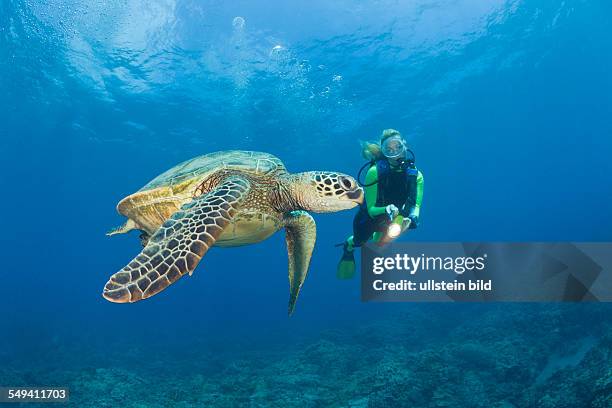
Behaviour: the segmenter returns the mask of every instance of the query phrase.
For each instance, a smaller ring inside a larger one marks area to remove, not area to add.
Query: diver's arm
[[[414,216],[419,217],[421,205],[422,203],[423,197],[424,179],[422,174],[419,170],[418,173],[416,183],[416,191],[415,204],[413,209],[411,209],[411,215],[416,215]]]
[[[368,213],[371,218],[381,215],[386,213],[386,207],[376,207],[378,186],[377,183],[378,178],[376,165],[371,166],[366,175],[365,186],[365,200]]]

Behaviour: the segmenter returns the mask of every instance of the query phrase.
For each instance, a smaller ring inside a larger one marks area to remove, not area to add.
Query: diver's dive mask
[[[393,160],[400,161],[405,158],[407,148],[406,143],[401,136],[397,135],[396,136],[392,136],[386,139],[381,143],[381,147],[383,155],[388,159]]]

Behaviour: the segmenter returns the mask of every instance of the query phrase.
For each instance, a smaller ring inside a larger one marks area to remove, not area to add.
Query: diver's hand
[[[392,220],[399,214],[399,210],[395,205],[391,204],[385,207],[386,214],[388,215],[391,220]]]
[[[409,229],[412,222],[410,218],[403,218],[402,227],[402,233]],[[401,212],[400,213],[401,215]]]
[[[411,229],[416,229],[418,226],[418,216],[414,215],[409,215],[408,219],[410,220],[410,224],[408,228]]]
[[[419,217],[416,212],[414,207],[410,208],[403,206],[401,210],[400,209],[400,213],[404,218],[404,219],[409,221],[409,224],[408,229],[415,229],[418,227],[418,223]]]

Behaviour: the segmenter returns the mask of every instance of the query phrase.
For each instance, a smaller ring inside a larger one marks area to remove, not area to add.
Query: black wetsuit
[[[418,171],[414,165],[408,166],[403,171],[397,171],[391,168],[388,160],[384,159],[376,162],[378,180],[377,185],[377,198],[375,206],[382,207],[393,204],[399,209],[405,208],[409,209],[414,206],[416,202],[417,186],[417,179]],[[389,218],[386,214],[378,215],[373,218],[369,215],[366,201],[364,200],[359,209],[353,221],[353,245],[357,247],[362,245],[370,239],[375,232],[385,232],[389,224]]]

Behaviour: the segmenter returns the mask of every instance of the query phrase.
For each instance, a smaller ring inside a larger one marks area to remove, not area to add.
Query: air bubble
[[[281,56],[285,55],[286,51],[286,48],[281,45],[277,45],[273,47],[270,52],[270,57],[280,58]]]
[[[244,28],[245,24],[245,20],[244,18],[240,16],[237,16],[233,19],[232,24],[233,28],[237,30],[241,30]]]

